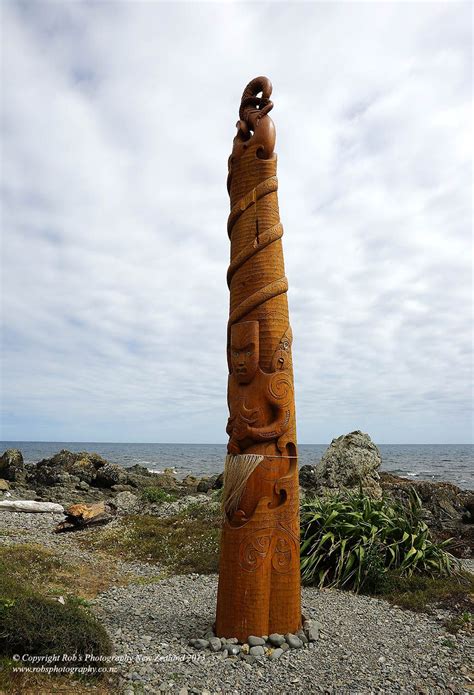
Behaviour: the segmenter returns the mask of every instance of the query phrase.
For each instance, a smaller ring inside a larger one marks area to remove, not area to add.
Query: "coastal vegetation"
[[[53,551],[34,543],[24,543],[11,546],[0,546],[0,688],[8,692],[26,692],[48,687],[50,676],[41,673],[15,672],[16,667],[29,665],[12,659],[14,654],[55,659],[54,655],[75,655],[66,666],[81,666],[87,654],[105,658],[112,653],[112,643],[104,627],[89,609],[88,599],[110,586],[113,574],[108,564],[104,563],[101,574],[92,573],[90,566],[67,562]],[[44,664],[51,667],[65,665],[53,660]],[[83,691],[79,684],[78,692]],[[59,675],[60,682],[65,679]]]
[[[207,574],[218,571],[219,553],[219,531],[220,509],[218,504],[209,501],[204,504],[190,504],[182,512],[164,517],[160,517],[148,514],[137,514],[123,517],[118,524],[101,529],[96,533],[83,539],[82,543],[127,559],[137,559],[158,564],[169,573],[186,574],[190,573]]]
[[[388,571],[397,570],[400,576],[410,576],[415,573],[424,573],[431,576],[446,576],[452,574],[457,564],[455,558],[446,550],[450,540],[440,542],[432,541],[428,527],[423,519],[423,510],[421,500],[413,489],[407,503],[403,504],[386,498],[374,499],[361,492],[310,498],[302,507],[301,524],[301,565],[303,581],[323,587],[350,588],[357,592],[364,589],[372,593],[384,593]]]
[[[166,492],[166,491],[159,487],[154,486],[150,486],[144,488],[141,493],[142,499],[151,503],[171,502],[176,501],[177,497],[175,494]]]

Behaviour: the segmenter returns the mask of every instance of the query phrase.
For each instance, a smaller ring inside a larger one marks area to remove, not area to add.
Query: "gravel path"
[[[120,669],[128,682],[124,687],[125,695],[131,695],[136,685],[145,692],[198,693],[307,693],[336,693],[340,695],[360,693],[467,693],[469,681],[464,678],[468,663],[468,640],[466,636],[454,636],[446,632],[435,619],[397,609],[383,601],[334,590],[319,591],[313,588],[303,588],[303,609],[306,616],[319,619],[323,626],[320,639],[312,648],[288,652],[277,661],[262,660],[250,666],[240,660],[223,660],[221,655],[207,652],[203,655],[187,645],[187,640],[212,623],[216,600],[217,580],[215,576],[189,575],[164,579],[152,584],[113,588],[98,597],[94,608],[115,640],[117,653],[129,655],[131,662]],[[143,663],[144,658],[150,658],[152,663]],[[201,661],[193,661],[197,654]]]
[[[333,590],[319,591],[313,588],[303,588],[303,613],[310,618],[315,618],[323,625],[318,642],[308,648],[284,653],[277,662],[265,659],[249,665],[238,658],[224,660],[221,654],[201,653],[188,646],[188,640],[213,623],[218,577],[193,575],[158,578],[160,568],[155,565],[118,561],[116,569],[142,578],[125,586],[114,586],[98,596],[92,603],[93,609],[113,638],[116,656],[127,660],[118,666],[121,685],[119,691],[125,695],[155,693],[250,695],[264,693],[331,693],[335,695],[350,695],[374,693],[416,693],[428,695],[446,693],[473,693],[472,682],[467,677],[469,663],[469,639],[467,634],[451,635],[441,626],[441,618],[396,609],[384,601]],[[0,513],[0,543],[38,542],[68,559],[101,563],[97,553],[78,548],[75,534],[52,534],[51,530],[63,516],[47,514]]]

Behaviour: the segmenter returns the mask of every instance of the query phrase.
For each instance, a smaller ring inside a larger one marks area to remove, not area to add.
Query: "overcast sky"
[[[9,2],[2,3],[3,45],[3,334],[3,440],[225,442],[227,368],[225,351],[228,293],[225,279],[228,262],[226,173],[242,89],[251,78],[264,73],[272,79],[278,157],[279,197],[292,324],[299,442],[328,443],[333,437],[357,428],[368,432],[377,443],[463,443],[471,440],[471,138],[471,3],[297,3]]]

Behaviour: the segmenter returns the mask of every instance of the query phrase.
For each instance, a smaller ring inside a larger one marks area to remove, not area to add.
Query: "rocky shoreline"
[[[108,461],[95,453],[86,452],[74,453],[64,450],[35,464],[24,464],[21,452],[15,448],[7,451],[0,457],[0,499],[17,499],[59,503],[65,507],[73,504],[105,501],[107,510],[111,515],[136,513],[166,516],[177,513],[192,501],[202,502],[208,499],[215,500],[223,483],[223,474],[207,477],[186,476],[183,480],[178,479],[171,468],[156,474],[140,464],[126,468]],[[436,540],[454,539],[451,550],[459,558],[469,558],[474,556],[474,492],[462,489],[448,482],[415,481],[380,471],[381,459],[380,452],[367,434],[356,431],[333,440],[318,465],[304,465],[300,470],[301,502],[310,496],[331,494],[341,490],[356,491],[360,489],[369,496],[380,497],[384,494],[402,502],[407,500],[411,490],[415,490],[422,502],[426,522]]]

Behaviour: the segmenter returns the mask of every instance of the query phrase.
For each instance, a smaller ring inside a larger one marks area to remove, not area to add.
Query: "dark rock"
[[[127,475],[122,467],[115,464],[108,463],[99,469],[93,482],[94,486],[100,487],[111,488],[112,485],[123,484],[127,481]]]
[[[127,474],[134,474],[138,475],[151,477],[153,474],[148,468],[139,464],[134,464],[133,466],[127,467],[124,469]]]
[[[27,477],[29,481],[37,484],[46,486],[66,484],[74,484],[74,481],[61,477],[65,474],[71,475],[78,479],[90,484],[94,482],[98,471],[108,465],[107,461],[95,453],[81,452],[76,453],[65,450],[61,450],[58,454],[48,459],[43,459],[34,466],[28,468]]]
[[[316,478],[316,467],[311,465],[303,465],[299,470],[299,484],[304,488],[309,489],[313,489],[317,487]]]
[[[222,489],[223,485],[224,474],[223,472],[216,476],[213,482],[212,489]]]
[[[202,477],[197,486],[197,492],[207,493],[211,488],[212,490],[212,481],[211,479],[207,477]]]
[[[98,470],[91,459],[87,457],[85,457],[76,461],[71,465],[69,469],[71,474],[75,475],[82,481],[90,485],[94,480],[96,476]]]
[[[23,457],[21,451],[17,449],[7,449],[0,458],[0,477],[8,481],[23,482],[25,479],[25,467]]]
[[[265,644],[265,640],[261,637],[260,637],[253,635],[249,636],[247,641],[250,647],[258,646],[262,646],[262,648]]]
[[[436,540],[454,539],[449,549],[456,556],[465,558],[472,557],[474,550],[474,527],[471,520],[471,511],[474,506],[474,491],[464,491],[452,483],[405,479],[387,472],[382,472],[380,476],[382,489],[387,496],[404,504],[408,504],[411,489],[415,491],[419,497],[423,507],[425,520]]]

